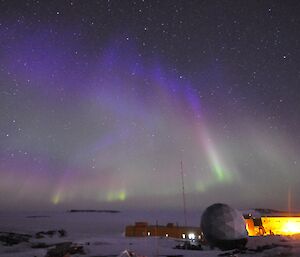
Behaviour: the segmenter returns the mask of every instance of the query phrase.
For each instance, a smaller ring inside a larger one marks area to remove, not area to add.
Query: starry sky
[[[300,1],[278,1],[150,0],[125,1],[121,0],[96,1],[72,0],[55,1],[37,0],[0,0],[0,210],[15,210],[83,208],[129,208],[182,208],[181,163],[182,160],[187,208],[202,209],[214,202],[225,202],[240,208],[252,208],[256,207],[300,210],[300,115]]]

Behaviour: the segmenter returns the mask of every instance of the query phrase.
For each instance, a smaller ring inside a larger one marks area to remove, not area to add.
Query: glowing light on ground
[[[288,221],[284,224],[283,225],[283,232],[288,235],[297,234],[299,234],[300,232],[300,221]]]

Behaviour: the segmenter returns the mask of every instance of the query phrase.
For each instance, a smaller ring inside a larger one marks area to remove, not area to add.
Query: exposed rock
[[[27,234],[23,234],[8,232],[0,232],[0,242],[4,243],[3,244],[3,245],[10,246],[18,244],[24,242],[28,242],[29,240],[32,236]]]
[[[85,254],[84,249],[83,251],[83,246],[74,244],[71,243],[73,242],[63,242],[65,243],[60,243],[55,245],[55,247],[48,250],[46,256],[47,257],[63,257],[69,254]]]
[[[43,242],[39,242],[41,243],[35,243],[31,245],[31,248],[47,248],[53,245],[49,245]]]
[[[67,232],[63,229],[59,229],[61,230],[54,230],[44,231],[40,231],[35,234],[35,238],[40,239],[40,238],[44,238],[45,236],[52,237],[56,234],[57,234],[61,237],[62,237],[66,236]]]
[[[57,231],[60,237],[65,237],[66,235],[66,231],[63,229],[61,229]]]

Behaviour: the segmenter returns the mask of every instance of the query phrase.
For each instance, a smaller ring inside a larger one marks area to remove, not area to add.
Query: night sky
[[[11,210],[90,208],[182,208],[181,174],[180,163],[182,159],[187,207],[202,209],[214,202],[224,202],[240,208],[270,208],[300,210],[300,62],[300,1],[247,1],[199,1],[176,0],[128,1],[123,0],[93,1],[0,0],[0,210]]]

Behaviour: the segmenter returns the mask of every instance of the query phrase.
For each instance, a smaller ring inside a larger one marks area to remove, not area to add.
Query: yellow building
[[[270,235],[289,235],[300,234],[300,216],[290,216],[286,215],[274,216],[263,216],[259,218],[255,218],[250,215],[250,216],[245,217],[246,226],[248,233],[249,236]]]

